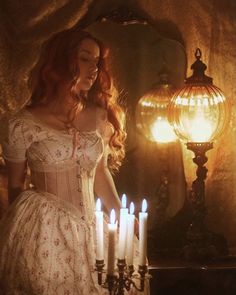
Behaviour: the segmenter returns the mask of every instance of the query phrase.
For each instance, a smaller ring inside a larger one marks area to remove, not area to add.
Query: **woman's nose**
[[[90,68],[90,70],[94,73],[95,73],[99,70],[98,69],[97,63],[93,63],[95,62],[91,63]]]

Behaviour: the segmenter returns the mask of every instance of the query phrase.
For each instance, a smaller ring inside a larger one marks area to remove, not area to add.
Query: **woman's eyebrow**
[[[90,51],[85,49],[81,49],[80,52],[84,52],[90,54],[92,53]]]
[[[78,52],[81,53],[85,53],[91,55],[93,54],[88,50],[86,49],[82,49]],[[99,60],[99,56],[97,56],[96,59]]]

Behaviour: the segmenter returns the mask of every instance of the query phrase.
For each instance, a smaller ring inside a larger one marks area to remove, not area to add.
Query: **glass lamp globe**
[[[136,126],[139,132],[143,135],[149,140],[153,142],[164,143],[175,141],[177,137],[173,129],[168,120],[168,106],[171,98],[174,92],[172,85],[168,83],[167,74],[160,74],[160,82],[153,87],[139,99],[138,103],[136,107],[136,114],[135,112],[136,120]]]
[[[195,54],[196,60],[191,67],[193,71],[193,75],[186,79],[184,87],[176,92],[172,98],[169,107],[169,120],[179,138],[188,142],[211,142],[222,133],[229,119],[229,104],[221,90],[212,84],[212,78],[205,75],[204,72],[207,67],[201,60],[201,52],[198,47]]]

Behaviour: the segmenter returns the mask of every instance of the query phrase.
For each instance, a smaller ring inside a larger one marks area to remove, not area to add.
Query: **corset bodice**
[[[13,157],[20,159],[26,157],[28,161],[28,165],[30,169],[30,180],[35,190],[48,192],[71,203],[83,211],[85,210],[90,211],[93,215],[94,205],[94,199],[93,186],[96,167],[104,152],[104,144],[103,139],[98,130],[86,131],[81,132],[74,128],[67,130],[56,130],[46,125],[39,121],[28,111],[23,111],[20,115],[10,123],[11,129],[11,144],[6,142],[4,148],[5,158],[12,160]]]

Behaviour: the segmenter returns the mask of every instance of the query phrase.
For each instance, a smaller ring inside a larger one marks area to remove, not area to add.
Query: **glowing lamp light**
[[[203,115],[200,114],[192,120],[191,119],[191,123],[189,127],[189,134],[191,135],[191,139],[189,139],[193,142],[208,142],[212,136],[213,130],[212,126],[209,121],[205,119]]]
[[[177,137],[173,129],[168,120],[168,106],[172,96],[174,92],[173,87],[168,83],[166,74],[160,74],[160,82],[152,87],[152,89],[150,90],[141,97],[138,102],[135,115],[136,117],[136,126],[138,131],[145,137],[149,140],[154,142],[161,143],[166,143],[176,141]]]
[[[176,135],[173,129],[169,123],[162,117],[158,117],[151,127],[151,135],[152,137],[156,142],[163,143],[171,142],[176,140]]]
[[[221,135],[229,119],[229,104],[221,90],[217,87],[213,85],[212,78],[205,75],[206,65],[201,60],[201,53],[200,49],[197,49],[195,55],[196,59],[195,63],[190,67],[193,69],[193,75],[185,80],[185,86],[176,92],[172,97],[168,112],[169,120],[179,138],[188,142],[210,142]]]

